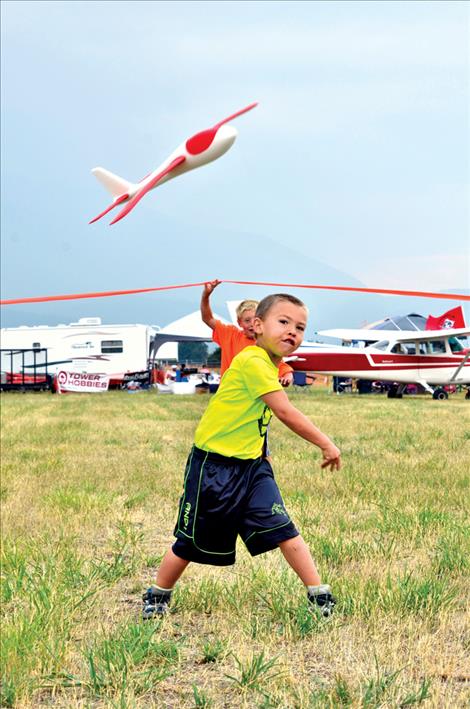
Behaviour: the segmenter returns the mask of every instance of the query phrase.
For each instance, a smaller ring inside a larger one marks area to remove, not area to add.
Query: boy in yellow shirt
[[[307,320],[307,310],[302,301],[288,294],[276,294],[264,298],[258,305],[253,325],[256,336],[256,345],[247,347],[235,357],[223,378],[218,391],[212,398],[196,430],[194,442],[186,467],[184,484],[175,531],[176,541],[165,554],[158,572],[155,586],[150,587],[144,595],[143,618],[162,616],[167,612],[174,586],[190,561],[221,566],[234,564],[236,539],[240,535],[252,557],[278,547],[306,587],[309,600],[325,617],[331,614],[335,600],[328,585],[322,583],[309,550],[287,513],[269,461],[262,456],[263,442],[272,413],[301,437],[320,448],[323,457],[322,468],[337,470],[341,467],[340,450],[309,419],[291,404],[278,379],[279,361],[293,353],[302,342]]]

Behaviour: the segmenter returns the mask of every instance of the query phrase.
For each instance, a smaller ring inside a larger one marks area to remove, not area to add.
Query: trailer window
[[[102,340],[101,343],[101,354],[119,353],[123,353],[123,340]]]
[[[39,342],[33,342],[32,344],[32,348],[35,349],[41,349],[41,346]]]

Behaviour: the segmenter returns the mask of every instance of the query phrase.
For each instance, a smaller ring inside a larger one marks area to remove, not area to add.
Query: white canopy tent
[[[151,359],[157,359],[159,349],[164,343],[174,342],[174,343],[191,341],[208,342],[212,341],[212,330],[202,321],[200,311],[198,310],[177,320],[158,330],[153,339],[151,351]],[[228,325],[226,320],[217,314],[214,314],[215,318]]]

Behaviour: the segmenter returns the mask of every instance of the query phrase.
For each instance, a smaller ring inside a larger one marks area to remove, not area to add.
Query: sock
[[[327,584],[322,584],[318,585],[306,585],[308,596],[314,597],[322,594],[331,593],[331,587]]]
[[[327,584],[322,584],[318,585],[307,585],[307,596],[309,603],[318,607],[323,617],[328,618],[331,616],[334,607],[336,603],[336,599],[332,595],[330,586]]]

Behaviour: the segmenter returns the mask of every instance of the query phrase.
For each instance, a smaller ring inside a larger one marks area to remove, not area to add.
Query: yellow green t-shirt
[[[194,441],[196,446],[204,450],[217,453],[224,456],[246,459],[255,459],[261,455],[264,438],[272,413],[260,397],[268,393],[282,389],[278,379],[279,375],[277,367],[271,360],[265,350],[257,346],[248,346],[232,360],[231,365],[223,376],[218,390],[211,400],[197,428]]]

